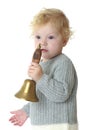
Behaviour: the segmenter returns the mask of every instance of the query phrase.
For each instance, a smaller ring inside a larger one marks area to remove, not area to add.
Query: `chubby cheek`
[[[37,48],[38,47],[40,43],[36,43],[35,41],[35,48]]]
[[[53,53],[54,57],[56,55],[60,53],[61,53],[62,49],[62,48],[61,44],[60,46],[56,45],[58,46],[55,46],[50,49],[52,55]]]
[[[36,38],[35,40],[34,38],[34,44],[36,49],[38,47],[39,43]]]

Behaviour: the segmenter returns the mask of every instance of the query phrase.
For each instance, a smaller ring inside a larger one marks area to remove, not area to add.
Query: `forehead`
[[[58,31],[52,24],[48,23],[44,25],[39,25],[35,27],[34,32],[37,33],[56,33]]]

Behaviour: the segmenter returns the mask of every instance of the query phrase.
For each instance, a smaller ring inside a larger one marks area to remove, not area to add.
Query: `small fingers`
[[[10,111],[11,114],[15,114],[19,111]]]
[[[15,120],[14,125],[22,126],[23,124],[23,122],[21,121],[16,121]]]
[[[19,120],[14,116],[8,120],[12,122],[10,123],[13,123],[15,125],[22,126],[23,124],[23,122]]]
[[[33,63],[32,61],[31,66],[33,66],[37,67],[39,64],[34,62]]]
[[[10,122],[11,120],[11,122],[15,120],[15,116],[12,116],[9,120]]]

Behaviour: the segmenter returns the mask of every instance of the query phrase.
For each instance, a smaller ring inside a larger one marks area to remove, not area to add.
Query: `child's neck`
[[[48,62],[46,61],[50,60],[59,55],[63,53],[61,52],[60,54],[56,55],[53,57],[49,59],[42,58],[41,61],[44,62]]]
[[[42,58],[41,60],[42,62],[46,62],[50,59],[46,59]]]

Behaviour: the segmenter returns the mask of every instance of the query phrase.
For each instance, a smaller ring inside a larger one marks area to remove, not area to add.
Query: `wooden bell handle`
[[[38,63],[39,64],[41,57],[42,52],[41,54],[41,47],[39,43],[39,46],[35,51],[32,58],[32,62]]]

